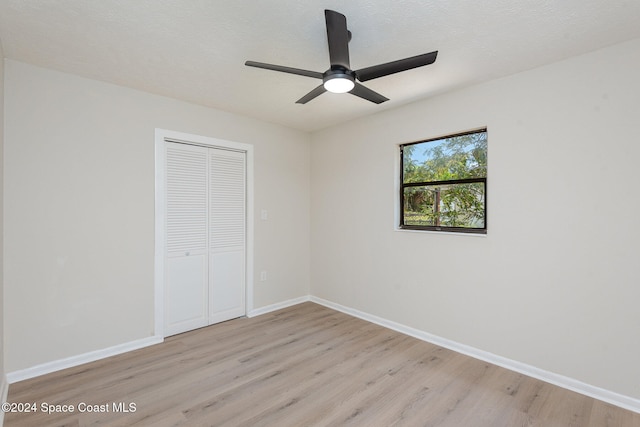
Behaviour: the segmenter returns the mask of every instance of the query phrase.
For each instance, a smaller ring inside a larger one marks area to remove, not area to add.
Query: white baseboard
[[[544,370],[453,341],[395,322],[351,308],[317,297],[308,295],[255,309],[247,313],[247,317],[254,317],[305,302],[310,301],[413,337],[505,368],[579,393],[635,412],[640,413],[640,400],[591,385],[568,377]],[[6,402],[9,384],[123,353],[163,342],[163,337],[154,336],[119,345],[34,366],[29,368],[8,373],[0,379],[0,390],[2,394],[2,402]],[[0,412],[0,427],[4,415]]]
[[[0,372],[1,377],[0,378],[0,403],[4,403],[7,402],[8,394],[8,387],[9,385],[6,377],[4,373],[5,372]],[[0,426],[3,426],[4,416],[4,411],[0,411]]]
[[[273,304],[249,311],[246,316],[249,318],[268,313],[285,308],[305,302],[310,301],[310,296],[309,295],[297,298]]]
[[[87,363],[135,350],[163,342],[163,337],[155,336],[150,337],[86,353],[37,365],[32,367],[7,373],[6,377],[9,384],[43,375]]]
[[[604,389],[558,374],[540,369],[530,365],[499,356],[482,350],[453,341],[373,315],[316,297],[311,295],[310,301],[327,307],[379,325],[413,337],[466,355],[558,386],[635,412],[640,413],[640,400]]]
[[[108,348],[94,351],[38,365],[28,368],[11,372],[6,375],[6,382],[9,384],[43,375],[109,357],[163,342],[163,338],[158,336],[153,336],[148,338],[138,340],[131,342],[118,345]],[[252,310],[247,313],[247,317],[253,317],[305,302],[309,302],[310,298],[308,295]]]

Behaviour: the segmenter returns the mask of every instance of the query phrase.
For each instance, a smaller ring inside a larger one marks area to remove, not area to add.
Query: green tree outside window
[[[402,212],[401,227],[445,231],[486,232],[486,188],[487,166],[487,131],[483,130],[400,146],[402,153]]]

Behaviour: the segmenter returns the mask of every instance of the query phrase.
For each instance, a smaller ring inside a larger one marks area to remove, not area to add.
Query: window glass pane
[[[428,185],[404,188],[404,225],[413,226],[419,226],[477,228],[485,228],[485,186],[483,182],[472,183],[437,185]]]
[[[403,183],[413,183],[431,181],[439,181],[486,177],[487,171],[487,133],[485,131],[403,146]]]

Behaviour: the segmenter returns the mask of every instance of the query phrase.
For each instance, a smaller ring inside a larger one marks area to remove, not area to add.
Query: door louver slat
[[[210,240],[212,249],[218,249],[244,245],[245,241],[245,157],[243,153],[231,151],[217,150],[211,152],[209,160],[210,166]]]
[[[167,182],[167,246],[168,252],[207,250],[207,187],[206,183],[207,171],[207,149],[200,147],[171,144],[167,146],[166,158]]]

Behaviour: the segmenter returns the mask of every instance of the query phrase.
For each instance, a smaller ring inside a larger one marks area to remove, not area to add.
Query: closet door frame
[[[164,317],[165,291],[164,287],[165,277],[166,227],[166,198],[165,193],[166,171],[166,142],[175,142],[244,152],[246,156],[246,224],[245,295],[246,313],[249,314],[253,309],[253,264],[254,242],[253,211],[253,144],[247,144],[156,128],[155,133],[155,257],[154,276],[154,336],[161,338],[165,337]]]

